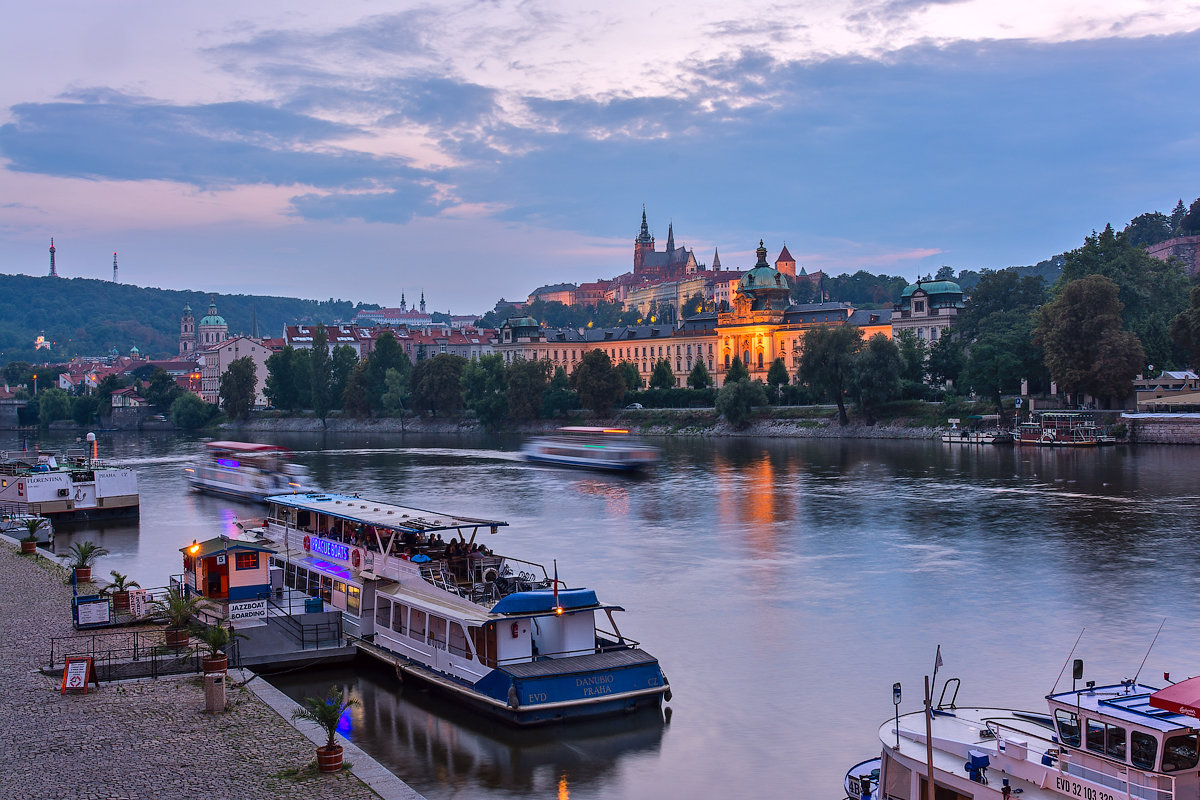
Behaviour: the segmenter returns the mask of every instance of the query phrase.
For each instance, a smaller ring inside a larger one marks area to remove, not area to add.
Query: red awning
[[[1149,703],[1153,707],[1189,716],[1194,718],[1200,716],[1200,677],[1193,677],[1180,682],[1150,694]]]

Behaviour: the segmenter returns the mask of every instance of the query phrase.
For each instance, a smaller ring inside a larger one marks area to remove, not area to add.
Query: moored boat
[[[845,785],[849,797],[886,798],[890,800],[924,800],[931,762],[936,798],[948,800],[996,800],[1054,798],[1192,800],[1200,796],[1200,728],[1195,717],[1200,711],[1200,678],[1192,678],[1159,690],[1132,679],[1102,687],[1089,680],[1085,687],[1047,695],[1048,712],[957,705],[958,679],[948,681],[933,709],[898,715],[880,726],[881,758],[856,765],[846,774]],[[1076,678],[1082,675],[1082,661],[1076,661]],[[862,780],[877,768],[875,779]]]
[[[949,430],[943,432],[942,439],[943,443],[960,444],[1007,444],[1013,441],[1012,431],[1000,430],[998,426],[1000,422],[999,415],[975,415],[967,418],[972,427],[964,428],[959,428],[960,419],[952,418],[948,420],[951,426]],[[985,424],[992,426],[987,428],[978,427]]]
[[[18,514],[30,514],[48,518],[55,523],[63,523],[138,516],[140,503],[136,471],[108,465],[96,458],[94,450],[74,449],[58,454],[46,451],[29,454],[23,453],[0,460],[0,504]]]
[[[310,490],[308,474],[303,466],[293,463],[291,451],[284,447],[272,445],[231,441],[212,441],[206,443],[204,457],[186,469],[188,484],[194,491],[262,502],[269,496],[286,492],[306,492]]]
[[[621,607],[600,602],[594,589],[568,586],[539,564],[491,552],[476,539],[480,532],[495,533],[507,523],[428,511],[345,495],[311,493],[270,497],[271,513],[258,533],[277,551],[270,558],[284,585],[320,598],[325,605],[342,610],[346,628],[369,642],[376,655],[395,664],[399,678],[419,680],[472,707],[512,723],[527,725],[631,711],[670,699],[670,689],[657,660],[619,632],[613,614]],[[603,615],[613,630],[599,629],[596,615]]]
[[[526,442],[522,449],[522,457],[531,462],[586,469],[620,472],[630,472],[648,469],[657,464],[659,457],[658,449],[630,437],[627,429],[576,426],[559,428],[555,435],[535,438]]]
[[[1017,443],[1024,445],[1033,445],[1055,447],[1091,447],[1100,443],[1101,432],[1090,415],[1080,412],[1047,411],[1041,413],[1018,426]]]

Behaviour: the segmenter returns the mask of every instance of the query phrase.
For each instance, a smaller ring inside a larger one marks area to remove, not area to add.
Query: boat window
[[[361,588],[351,585],[346,588],[346,611],[355,616],[361,616]]]
[[[320,578],[320,597],[326,602],[332,602],[332,597],[333,581],[331,576],[322,575]]]
[[[411,616],[408,634],[411,638],[424,641],[426,628],[426,616],[425,612],[417,609],[411,609]]]
[[[343,581],[335,580],[333,587],[334,591],[342,593],[346,593],[346,585]]]
[[[461,625],[456,622],[449,623],[448,645],[448,649],[451,654],[465,658],[470,658],[471,656],[467,646],[467,641]]]
[[[407,631],[407,620],[408,608],[404,605],[399,603],[395,603],[393,612],[392,623],[392,630],[404,635]]]
[[[1149,770],[1154,769],[1157,752],[1157,739],[1153,736],[1144,732],[1135,730],[1130,733],[1130,759],[1133,766]]]
[[[1070,746],[1079,747],[1081,743],[1079,721],[1076,714],[1062,710],[1057,710],[1055,713],[1056,721],[1060,738],[1063,743]]]
[[[376,626],[385,628],[390,627],[391,615],[391,608],[392,604],[390,600],[380,597],[377,601],[375,616]]]
[[[1198,758],[1197,733],[1191,733],[1168,738],[1164,744],[1163,765],[1163,771],[1169,771],[1189,770],[1197,766]]]
[[[1090,719],[1087,722],[1087,749],[1121,761],[1125,761],[1126,745],[1126,731],[1121,727]]]
[[[434,615],[429,615],[428,620],[428,643],[439,649],[446,649],[446,633],[447,619]]]
[[[495,623],[488,623],[486,627],[469,626],[469,632],[475,647],[475,651],[481,663],[494,669],[496,665],[496,655],[497,649]]]
[[[235,557],[235,570],[257,569],[259,565],[259,554],[256,552],[238,552]]]

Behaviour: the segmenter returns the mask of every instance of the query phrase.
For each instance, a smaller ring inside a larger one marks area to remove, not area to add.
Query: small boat
[[[997,428],[981,429],[977,427],[967,428],[958,428],[959,419],[953,418],[948,420],[951,426],[949,430],[942,433],[942,442],[956,444],[1007,444],[1013,442],[1013,434],[1009,431],[1004,431]],[[967,419],[976,425],[987,423],[999,425],[999,415],[973,415]]]
[[[619,632],[613,615],[621,607],[601,602],[593,589],[569,586],[540,564],[492,552],[475,541],[480,531],[494,534],[507,523],[417,509],[353,496],[311,493],[270,497],[271,513],[262,528],[248,530],[274,551],[269,560],[282,585],[308,594],[319,606],[343,611],[343,627],[366,641],[359,647],[394,665],[401,680],[417,680],[477,710],[520,726],[631,712],[670,700],[670,688],[656,658]],[[597,616],[605,618],[613,631],[597,628]]]
[[[43,451],[0,459],[0,505],[20,513],[46,517],[57,523],[76,522],[138,516],[140,507],[137,473],[132,469],[109,466],[96,458],[94,450],[70,449],[60,454]]]
[[[658,449],[630,437],[627,429],[576,426],[560,428],[553,436],[535,438],[526,442],[522,449],[522,457],[531,462],[587,469],[620,472],[630,472],[649,469],[656,465],[659,459]]]
[[[881,757],[852,766],[843,782],[848,797],[896,800],[924,800],[930,759],[937,798],[986,800],[1083,798],[1087,800],[1195,800],[1200,794],[1200,678],[1191,678],[1161,689],[1137,683],[1136,678],[1101,687],[1089,680],[1084,687],[1047,695],[1048,712],[957,705],[959,681],[954,677],[944,684],[937,706],[891,717],[880,728]],[[1082,678],[1082,660],[1075,660],[1075,678]]]
[[[1101,432],[1090,415],[1079,412],[1043,412],[1032,419],[1018,425],[1018,444],[1056,447],[1094,447],[1100,443]]]
[[[190,487],[196,491],[265,503],[268,496],[289,492],[307,492],[309,477],[306,468],[291,461],[292,453],[286,448],[274,445],[229,441],[206,442],[204,458],[185,469]]]
[[[36,531],[39,545],[48,545],[53,543],[54,534],[51,519],[26,513],[14,505],[0,510],[0,533],[3,533],[23,538],[28,534],[27,521],[36,518],[39,522]]]

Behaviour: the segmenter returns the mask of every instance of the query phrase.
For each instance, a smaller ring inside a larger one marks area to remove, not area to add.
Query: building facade
[[[964,307],[964,294],[958,284],[951,281],[919,281],[906,287],[902,292],[900,303],[894,307],[891,319],[892,338],[896,337],[902,330],[913,330],[919,339],[932,343],[941,337],[954,323],[960,310]]]

